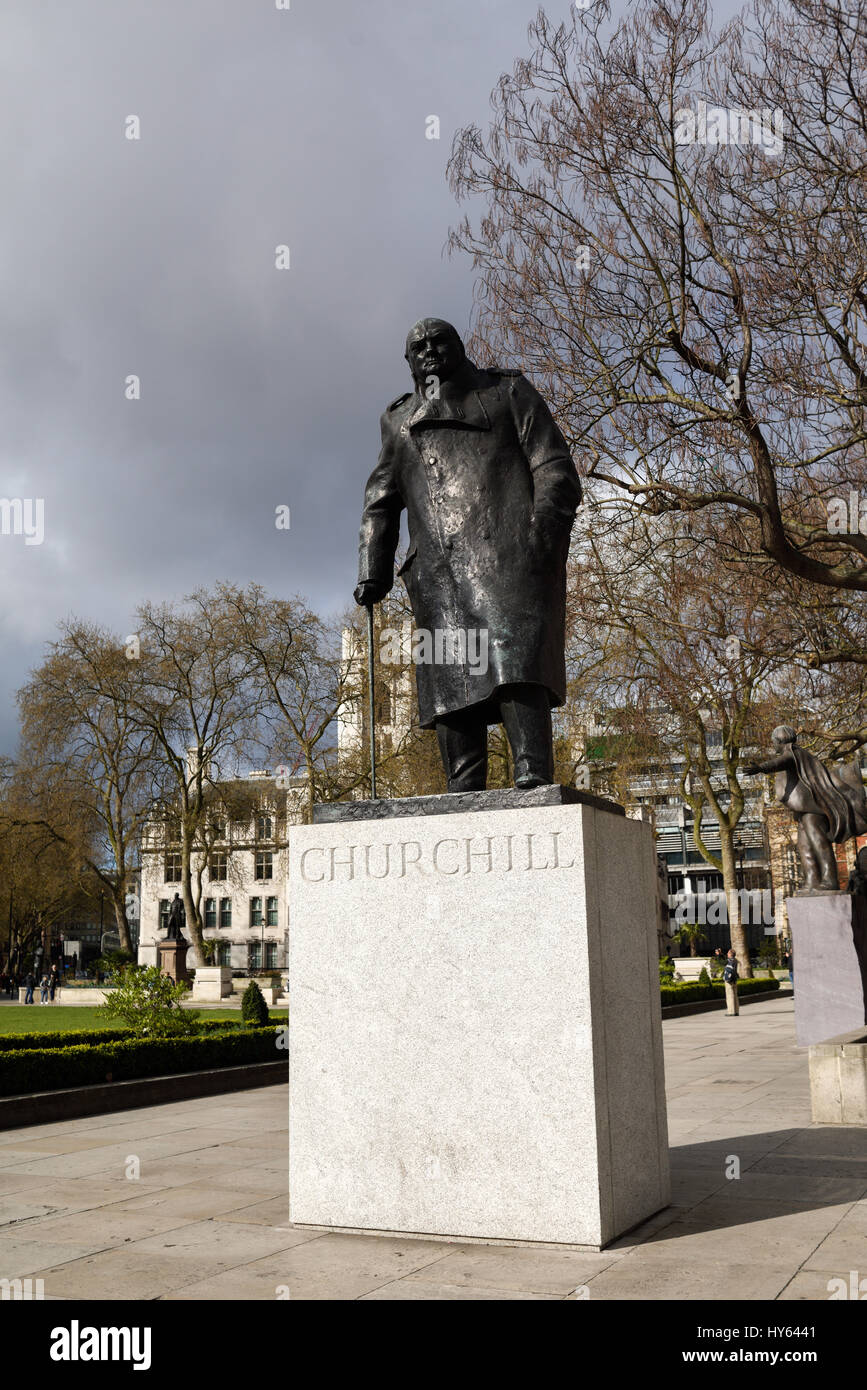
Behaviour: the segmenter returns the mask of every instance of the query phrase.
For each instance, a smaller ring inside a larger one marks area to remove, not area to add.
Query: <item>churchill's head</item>
[[[434,318],[427,318],[416,323],[407,335],[405,355],[414,379],[417,385],[426,383],[429,377],[435,377],[440,382],[447,381],[458,373],[467,360],[463,343],[456,329],[446,321]]]

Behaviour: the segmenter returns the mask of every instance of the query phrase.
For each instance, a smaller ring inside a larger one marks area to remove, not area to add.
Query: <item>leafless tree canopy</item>
[[[554,24],[541,9],[530,31],[533,52],[499,81],[489,130],[469,126],[455,138],[450,165],[452,187],[472,207],[451,235],[451,247],[471,254],[478,273],[475,351],[522,366],[550,396],[598,499],[610,506],[652,512],[721,508],[739,517],[738,551],[826,589],[867,589],[867,534],[828,532],[828,505],[867,488],[867,252],[863,235],[867,171],[867,4],[862,0],[758,0],[734,22],[716,32],[705,0],[640,0],[617,25],[602,0],[570,24]],[[723,121],[729,143],[700,142]]]

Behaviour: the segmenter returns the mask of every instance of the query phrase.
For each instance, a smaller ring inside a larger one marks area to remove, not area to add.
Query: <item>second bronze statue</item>
[[[565,591],[569,538],[582,490],[567,444],[541,396],[520,372],[478,368],[469,360],[456,328],[440,319],[418,322],[407,337],[406,356],[416,389],[392,402],[381,418],[382,450],[366,488],[360,538],[357,603],[370,607],[392,589],[401,512],[407,510],[410,547],[401,570],[417,628],[445,640],[432,642],[433,659],[415,664],[421,727],[435,728],[450,792],[479,791],[487,785],[487,726],[502,721],[512,750],[516,787],[529,788],[553,782],[552,708],[565,702]],[[485,634],[486,662],[468,661],[468,635]]]

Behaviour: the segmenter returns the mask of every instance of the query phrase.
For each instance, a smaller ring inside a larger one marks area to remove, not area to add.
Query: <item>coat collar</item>
[[[409,414],[404,427],[407,432],[419,428],[458,427],[488,431],[491,427],[490,419],[481,398],[480,391],[487,383],[482,373],[474,370],[457,389],[449,382],[444,383],[438,397],[430,400],[417,390],[409,403]]]

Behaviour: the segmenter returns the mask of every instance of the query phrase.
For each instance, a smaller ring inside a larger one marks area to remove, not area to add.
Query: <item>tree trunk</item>
[[[204,942],[202,921],[193,897],[192,884],[192,868],[191,864],[192,844],[185,823],[182,830],[181,849],[181,894],[185,909],[186,927],[186,934],[191,943],[192,949],[187,963],[195,966],[204,964]]]
[[[133,950],[129,926],[126,915],[125,896],[121,897],[117,892],[113,892],[112,897],[115,919],[120,942],[120,949],[132,954]]]
[[[733,842],[733,832],[721,825],[720,830],[723,877],[728,914],[730,940],[738,961],[740,978],[753,978],[746,935],[741,919],[736,865]]]

